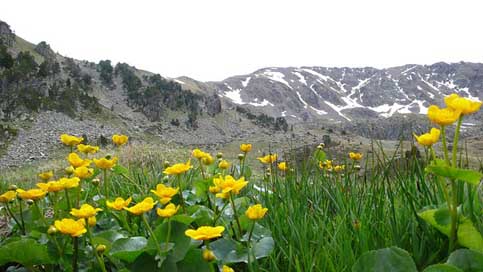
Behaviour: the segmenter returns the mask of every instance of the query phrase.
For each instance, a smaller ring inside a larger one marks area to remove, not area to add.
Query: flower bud
[[[166,160],[165,162],[164,160],[163,167],[166,168],[170,166],[170,162]]]
[[[222,158],[223,157],[223,153],[219,152],[218,152],[216,156],[218,159]]]
[[[353,221],[353,228],[357,231],[360,229],[361,225],[360,221],[356,219]]]
[[[96,248],[96,252],[100,254],[103,254],[107,248],[106,245],[102,244],[99,244]]]
[[[70,167],[67,167],[64,169],[66,173],[66,174],[70,175],[73,174],[74,170],[74,167],[72,166],[68,166]]]
[[[34,204],[34,201],[32,199],[28,199],[27,201],[26,199],[26,203],[30,206]]]
[[[89,217],[88,220],[88,224],[90,227],[94,227],[96,225],[97,221],[95,216],[91,216],[93,217]]]
[[[239,160],[243,160],[245,156],[244,154],[240,153],[239,155],[238,153],[238,158]]]
[[[100,179],[98,178],[93,178],[95,179],[91,179],[93,180],[91,181],[93,185],[97,187],[100,183]]]
[[[15,191],[19,188],[15,185],[13,184],[9,186],[8,190]]]
[[[354,169],[359,170],[361,169],[361,166],[360,165],[356,165],[355,164]]]
[[[204,260],[208,262],[210,262],[216,260],[216,256],[214,255],[213,251],[209,250],[210,249],[205,249],[204,251],[203,249],[202,255]]]
[[[55,226],[51,225],[51,227],[50,225],[47,232],[49,235],[53,235],[57,233],[57,228],[56,230]]]
[[[163,183],[167,183],[169,180],[169,176],[164,176],[162,179]]]

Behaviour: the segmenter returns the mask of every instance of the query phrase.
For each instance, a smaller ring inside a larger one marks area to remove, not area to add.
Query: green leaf
[[[475,228],[471,220],[460,215],[460,220],[458,226],[457,234],[458,242],[461,245],[473,250],[479,251],[479,252],[483,253],[483,239],[480,232]]]
[[[426,167],[426,171],[434,174],[440,176],[456,180],[460,180],[465,181],[473,185],[478,185],[483,177],[482,173],[472,170],[466,169],[456,168],[444,165],[438,164],[434,165],[430,165]]]
[[[435,264],[437,265],[432,265],[426,268],[423,272],[462,272],[464,271],[454,266],[446,264]]]
[[[195,219],[194,220],[195,223],[200,226],[207,225],[211,225],[214,217],[214,212],[208,208],[200,205],[190,206],[190,210],[195,209],[195,212],[190,216]]]
[[[477,229],[473,225],[471,220],[459,214],[459,218],[457,234],[458,243],[463,246],[476,250],[483,253],[483,238]],[[446,207],[442,207],[444,208],[426,210],[418,214],[421,218],[444,234],[449,237],[451,228],[451,217]]]
[[[453,252],[449,257],[446,264],[450,264],[459,268],[465,272],[475,272],[479,271],[479,272],[483,271],[483,254],[472,250],[466,249],[460,249]]]
[[[443,208],[437,209],[429,209],[418,213],[419,217],[420,217],[428,223],[434,227],[447,236],[449,236],[451,227],[449,223],[444,225],[440,224],[441,223],[450,222],[451,220],[449,213],[446,213],[442,211],[439,212],[437,211],[441,210],[448,209],[444,207]],[[436,216],[434,215],[438,212],[438,220],[436,220]],[[450,218],[443,218],[443,216],[447,216]]]
[[[112,171],[116,174],[120,175],[124,174],[128,174],[129,172],[130,171],[126,168],[120,165],[115,165],[112,169]]]
[[[224,263],[229,263],[248,262],[248,253],[245,246],[232,240],[227,239],[223,238],[209,244],[211,248],[218,260],[220,260]]]
[[[258,259],[266,257],[270,255],[274,248],[274,241],[272,237],[266,237],[261,239],[254,245],[253,249],[256,259]]]
[[[134,272],[157,271],[158,271],[158,263],[155,259],[154,256],[149,255],[148,253],[144,252],[138,257],[136,259],[132,264],[130,267],[129,271]]]
[[[323,151],[319,149],[316,149],[314,152],[314,157],[316,161],[325,161],[326,159],[326,153]]]
[[[56,261],[49,255],[47,246],[39,244],[38,242],[32,239],[22,239],[6,244],[2,245],[0,248],[0,265],[2,265],[9,262],[13,262],[21,264],[25,266],[29,266],[43,264],[52,264]]]
[[[169,242],[174,244],[174,248],[170,254],[172,257],[174,262],[178,262],[184,258],[190,247],[191,239],[183,233],[188,229],[188,226],[182,223],[175,221],[171,221],[171,232]],[[154,232],[159,243],[160,243],[164,246],[167,238],[168,228],[168,222],[164,222],[155,229]],[[150,236],[148,243],[150,248],[155,248],[154,241]]]
[[[116,240],[113,244],[110,252],[111,256],[118,258],[129,263],[131,263],[139,256],[144,252],[147,244],[147,239],[144,237],[132,237],[128,238],[123,238]]]
[[[189,250],[186,255],[182,260],[177,263],[177,267],[178,271],[189,272],[210,272],[209,263],[205,261],[204,260],[202,256],[202,250],[192,248],[194,249]]]
[[[178,214],[180,215],[176,215],[170,218],[171,221],[176,221],[184,224],[187,225],[191,224],[194,220],[195,219],[191,217],[184,214]]]
[[[385,272],[389,271],[394,272],[417,272],[416,266],[413,260],[407,251],[404,250],[397,247],[391,247],[382,249],[369,251],[361,255],[352,268],[352,272],[366,272],[370,271],[375,272]]]

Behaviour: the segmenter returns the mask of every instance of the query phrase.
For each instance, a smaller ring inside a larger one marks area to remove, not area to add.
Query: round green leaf
[[[352,268],[352,272],[385,272],[389,271],[394,272],[417,272],[416,266],[413,260],[407,251],[404,250],[397,247],[391,247],[382,249],[369,251],[361,255]]]
[[[460,249],[453,252],[449,257],[446,264],[450,264],[459,268],[465,272],[475,272],[479,271],[479,272],[483,271],[483,254],[473,250],[465,249]]]
[[[435,264],[437,265],[432,265],[426,268],[423,272],[463,272],[462,270],[454,266],[446,264]]]
[[[113,244],[110,252],[111,256],[115,257],[130,263],[134,261],[137,257],[143,253],[145,248],[147,244],[147,239],[144,237],[131,237],[129,238],[123,238],[116,240]]]

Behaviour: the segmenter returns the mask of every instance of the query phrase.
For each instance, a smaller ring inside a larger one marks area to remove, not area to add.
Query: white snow
[[[293,74],[297,76],[299,78],[299,82],[300,82],[305,85],[307,86],[307,81],[306,81],[304,76],[301,73],[297,72],[293,72]]]
[[[419,114],[426,114],[428,108],[424,105],[424,101],[418,100],[413,100],[412,102],[406,105],[403,105],[396,102],[391,105],[387,104],[380,105],[375,107],[367,107],[370,109],[381,114],[379,115],[385,118],[392,116],[395,113],[406,114],[411,113],[410,108],[415,104],[417,104],[419,108]]]
[[[286,112],[288,111],[284,111],[281,113],[281,117],[285,117],[286,116]]]
[[[226,83],[223,84],[231,91],[225,91],[222,95],[230,99],[233,103],[241,105],[245,104],[242,99],[240,94],[241,90],[242,89],[234,89],[229,85]]]
[[[274,105],[274,104],[265,99],[264,98],[262,102],[258,102],[258,98],[255,98],[254,101],[249,103],[249,104],[253,106],[260,107],[269,105],[273,107]]]
[[[288,82],[284,79],[284,74],[280,72],[276,72],[268,70],[267,70],[263,72],[263,74],[264,76],[273,81],[279,82],[285,85],[291,89],[293,89],[292,88]]]
[[[403,71],[401,74],[405,74],[413,69],[417,67],[417,65],[413,66]]]
[[[251,77],[247,77],[246,79],[241,81],[243,87],[246,88],[248,84],[251,79]]]
[[[418,85],[417,84],[417,89],[421,91],[422,90],[424,90]]]
[[[301,69],[304,71],[311,74],[316,76],[320,78],[325,81],[331,80],[334,81],[331,77],[323,75],[317,72],[310,69],[304,68],[305,69]]]
[[[186,83],[182,81],[177,79],[174,79],[172,80],[180,84],[184,84]]]
[[[344,109],[343,107],[339,107],[327,101],[324,101],[327,105],[333,109],[342,117],[349,121],[350,121],[352,120],[340,112]]]
[[[310,106],[311,109],[315,111],[318,115],[325,115],[328,113],[324,111],[316,108],[312,106]]]
[[[296,91],[296,93],[300,101],[304,104],[304,108],[307,109],[308,104],[303,99],[298,91]]]

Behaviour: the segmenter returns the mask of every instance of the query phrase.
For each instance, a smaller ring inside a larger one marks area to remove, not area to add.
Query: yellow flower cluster
[[[428,109],[427,115],[429,120],[434,123],[442,127],[447,126],[452,124],[463,117],[464,115],[468,115],[477,112],[480,108],[483,102],[475,101],[462,97],[457,94],[452,94],[445,97],[444,101],[447,107],[448,108],[440,108],[435,105],[431,105]],[[440,129],[432,128],[429,133],[425,133],[419,136],[413,134],[417,142],[421,145],[428,147],[430,147],[438,141],[441,133]]]
[[[189,159],[186,163],[181,163],[175,164],[171,166],[166,168],[163,172],[164,174],[169,175],[179,175],[186,172],[193,167],[191,165]]]
[[[61,142],[65,145],[70,146],[75,146],[83,142],[84,138],[80,137],[78,137],[66,134],[62,134],[60,137]]]
[[[160,199],[160,203],[164,205],[165,204],[171,201],[172,197],[178,193],[179,189],[180,188],[174,188],[167,186],[166,186],[163,184],[159,184],[156,186],[156,190],[151,190],[152,193],[156,195]]]
[[[362,159],[363,155],[362,153],[350,152],[349,155],[349,157],[351,160],[358,161]]]
[[[115,145],[120,146],[126,144],[128,141],[129,137],[125,135],[120,135],[116,134],[112,136],[112,141]]]

